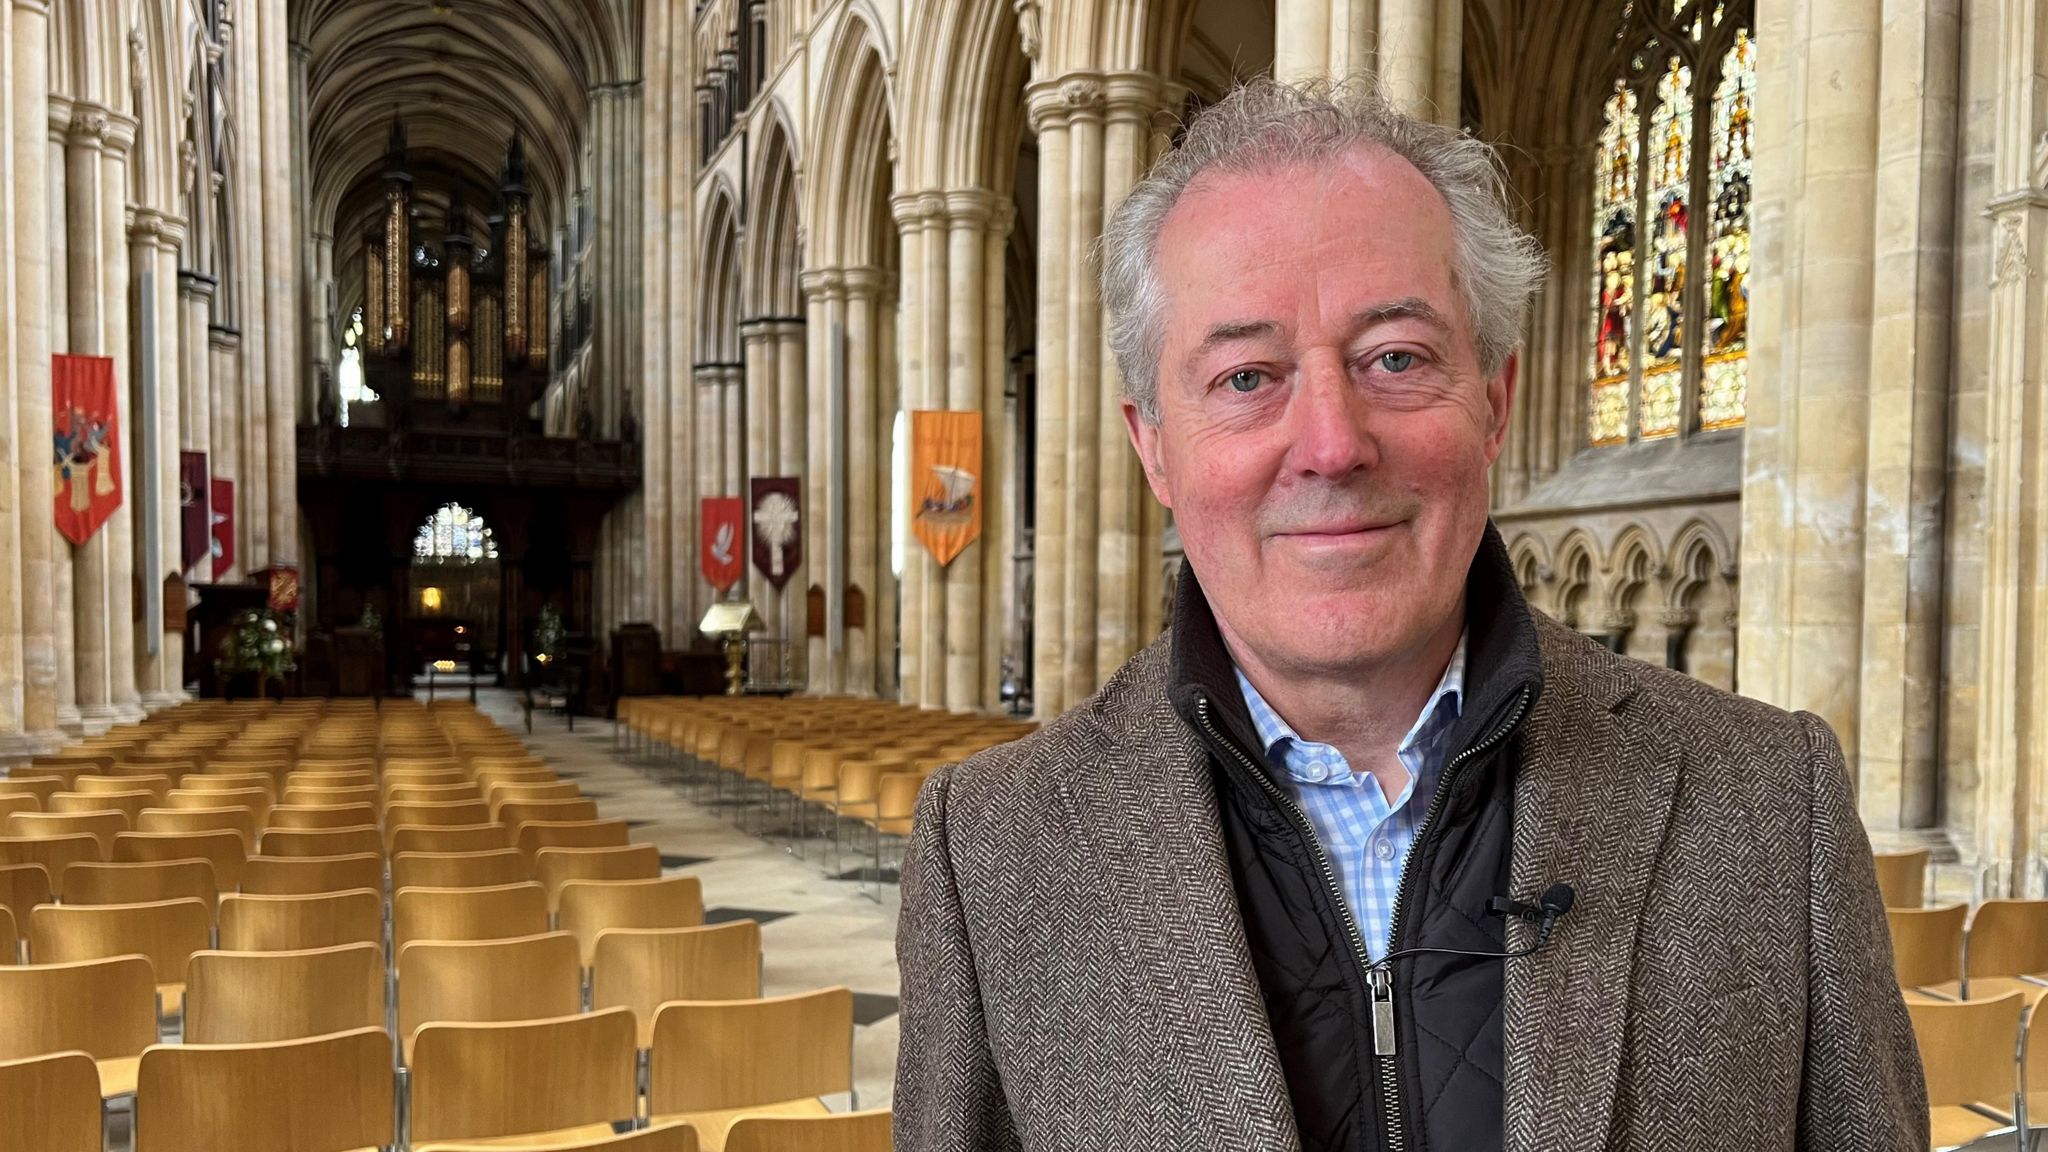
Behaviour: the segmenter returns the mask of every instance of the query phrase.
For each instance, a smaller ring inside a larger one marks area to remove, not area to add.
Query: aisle
[[[525,733],[517,695],[507,689],[479,689],[477,707],[526,743],[566,778],[574,778],[606,818],[624,818],[633,826],[632,838],[661,848],[665,874],[694,874],[702,880],[707,923],[748,917],[761,923],[765,992],[771,996],[842,984],[855,992],[855,1083],[863,1109],[889,1105],[898,1043],[897,995],[900,982],[893,948],[898,897],[895,885],[884,885],[882,905],[858,893],[855,881],[824,878],[822,870],[829,845],[813,840],[810,861],[795,859],[779,840],[771,842],[739,831],[725,811],[693,805],[680,792],[654,783],[612,750],[612,725],[604,720],[580,718],[572,734],[560,717],[535,713],[533,733]]]

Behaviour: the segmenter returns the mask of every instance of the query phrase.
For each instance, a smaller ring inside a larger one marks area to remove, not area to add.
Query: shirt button
[[[1394,854],[1393,846],[1386,837],[1382,836],[1377,839],[1374,849],[1375,855],[1383,862],[1390,861]]]

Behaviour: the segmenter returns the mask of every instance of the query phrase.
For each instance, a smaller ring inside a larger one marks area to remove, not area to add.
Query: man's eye
[[[1416,360],[1414,353],[1399,351],[1384,353],[1379,359],[1380,367],[1386,371],[1399,374],[1406,371],[1413,367]]]
[[[1247,393],[1256,389],[1263,379],[1263,374],[1256,369],[1238,369],[1226,376],[1225,382],[1234,392]]]

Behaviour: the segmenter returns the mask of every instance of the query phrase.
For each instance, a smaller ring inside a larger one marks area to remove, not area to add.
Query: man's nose
[[[1289,405],[1288,420],[1290,434],[1289,465],[1294,472],[1341,480],[1377,464],[1378,454],[1365,396],[1350,378],[1342,357],[1332,353],[1304,358],[1298,370],[1300,376]]]

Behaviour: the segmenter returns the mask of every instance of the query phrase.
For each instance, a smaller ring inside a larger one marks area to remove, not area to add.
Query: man
[[[1516,346],[1541,259],[1506,211],[1495,159],[1477,140],[1399,116],[1374,94],[1327,97],[1262,81],[1209,108],[1116,212],[1105,237],[1103,279],[1131,437],[1156,496],[1174,511],[1187,558],[1168,634],[1114,675],[1098,696],[1026,739],[935,774],[920,798],[898,934],[904,999],[896,1103],[898,1149],[1510,1149],[1516,1152],[1661,1148],[1922,1150],[1928,1141],[1925,1094],[1865,840],[1836,741],[1824,725],[1613,654],[1527,608],[1488,516],[1488,473],[1510,421]]]

